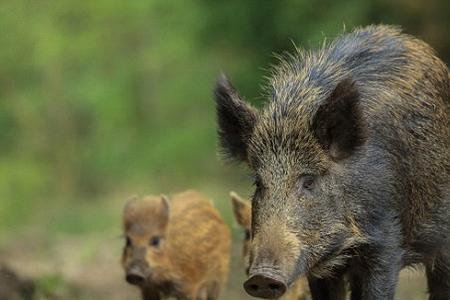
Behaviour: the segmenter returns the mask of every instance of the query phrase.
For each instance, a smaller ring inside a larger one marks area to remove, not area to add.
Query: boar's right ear
[[[244,200],[240,197],[234,192],[232,191],[230,194],[231,202],[232,200],[233,211],[236,220],[239,225],[243,227],[247,227],[250,223],[251,213],[250,202],[245,200]]]
[[[218,122],[218,130],[220,145],[229,158],[234,158],[238,161],[247,162],[247,155],[248,139],[252,132],[257,116],[257,110],[243,101],[228,79],[224,74],[221,74],[218,79],[214,91]]]
[[[365,138],[365,127],[362,117],[362,113],[359,106],[359,91],[352,80],[346,79],[339,83],[331,94],[318,109],[312,120],[312,130],[322,146],[329,154],[333,160],[337,161],[349,156],[355,148],[363,143]]]

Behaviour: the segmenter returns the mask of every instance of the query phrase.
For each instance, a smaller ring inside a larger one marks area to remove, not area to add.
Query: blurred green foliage
[[[62,298],[65,299],[69,299],[77,300],[82,298],[79,291],[69,285],[61,274],[45,274],[36,280],[35,285],[36,285],[35,298],[40,299],[58,299]]]
[[[106,198],[110,195],[146,191],[168,193],[193,186],[219,186],[225,191],[234,188],[249,189],[244,170],[224,166],[216,158],[215,116],[211,90],[217,74],[222,70],[228,73],[242,92],[250,101],[259,102],[258,93],[266,68],[274,62],[273,53],[293,50],[293,44],[310,49],[345,29],[372,23],[400,24],[408,32],[419,36],[430,43],[446,61],[450,61],[450,0],[309,1],[305,0],[259,1],[251,0],[205,1],[158,0],[144,1],[0,1],[0,189],[0,228],[7,229],[25,223],[37,213],[57,209],[60,201],[74,207],[64,212],[54,222],[70,232],[82,231],[85,226],[104,227],[109,224],[96,219],[95,213],[81,207],[79,201]]]

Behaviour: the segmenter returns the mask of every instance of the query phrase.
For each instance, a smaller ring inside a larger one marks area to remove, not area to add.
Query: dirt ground
[[[8,245],[2,245],[0,249],[0,264],[5,264],[26,278],[34,279],[46,289],[47,293],[40,293],[37,299],[102,299],[117,300],[140,299],[137,289],[127,284],[123,278],[123,272],[119,263],[122,244],[122,240],[118,237],[107,234],[103,236],[61,237],[50,240],[28,233],[27,236],[22,236]],[[232,252],[233,256],[229,282],[221,298],[234,300],[255,299],[245,295],[242,286],[244,277],[239,243],[235,243]],[[422,271],[407,271],[402,273],[397,295],[397,299],[413,300],[426,299],[426,289]]]

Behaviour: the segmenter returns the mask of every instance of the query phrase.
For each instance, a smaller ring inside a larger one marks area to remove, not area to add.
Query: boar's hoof
[[[270,274],[258,273],[260,274],[255,274],[250,277],[244,284],[244,288],[248,294],[254,297],[265,298],[269,299],[278,298],[286,292],[287,288],[286,284],[281,280]]]

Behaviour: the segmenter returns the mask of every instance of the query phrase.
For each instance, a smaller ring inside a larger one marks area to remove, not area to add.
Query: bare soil
[[[138,299],[140,294],[136,288],[127,284],[123,278],[123,272],[120,265],[120,256],[123,241],[117,237],[106,234],[102,236],[97,235],[87,236],[70,236],[60,237],[48,240],[37,234],[28,233],[5,246],[0,247],[0,264],[6,264],[12,271],[14,275],[7,278],[15,282],[0,285],[0,300],[33,299],[107,299],[111,300]],[[222,299],[231,299],[235,300],[254,299],[246,295],[242,287],[244,279],[243,262],[240,256],[241,250],[238,241],[233,248],[230,278],[227,286],[222,295]],[[414,300],[426,299],[426,287],[422,270],[406,271],[402,272],[396,299]],[[27,282],[32,286],[36,285],[35,298],[20,297],[20,285]],[[7,281],[0,279],[3,284]],[[45,278],[50,278],[47,283]]]

